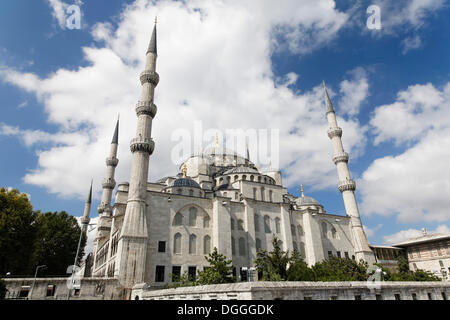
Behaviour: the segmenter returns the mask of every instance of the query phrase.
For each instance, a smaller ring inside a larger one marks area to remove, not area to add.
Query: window
[[[264,223],[265,233],[269,233],[271,232],[270,225],[270,217],[266,215],[265,217],[264,215]]]
[[[335,228],[333,226],[331,230],[332,236],[333,239],[337,239],[337,232]]]
[[[344,252],[344,255],[346,259],[349,259],[349,255],[348,252]]]
[[[446,292],[441,292],[441,293],[443,300],[447,300],[447,297]]]
[[[255,214],[254,217],[254,223],[255,231],[258,232],[260,231],[259,224],[259,215]]]
[[[181,252],[181,239],[182,237],[180,233],[176,233],[174,237],[174,241],[173,252],[176,254],[180,254]]]
[[[197,209],[195,207],[191,207],[189,210],[189,226],[196,226],[197,213]]]
[[[188,269],[188,276],[190,281],[195,281],[196,279],[196,267],[194,266],[189,266]]]
[[[74,296],[80,296],[81,290],[80,288],[75,288],[74,291]]]
[[[417,294],[416,293],[412,293],[412,298],[413,300],[417,300]]]
[[[166,252],[166,242],[164,241],[159,241],[158,244],[158,252]]]
[[[181,274],[181,266],[172,266],[172,282],[176,282],[179,281]]]
[[[181,226],[182,224],[182,216],[180,212],[179,212],[175,214],[173,225],[176,226]]]
[[[232,251],[232,255],[235,255],[236,251],[235,253],[236,250],[235,249],[235,240],[232,236],[231,238]]]
[[[254,176],[252,174],[250,177],[250,181],[254,181]]]
[[[231,218],[230,222],[231,226],[231,230],[234,230],[235,228],[235,223],[233,218]]]
[[[428,292],[427,294],[428,298],[428,300],[433,300],[432,293]]]
[[[383,298],[381,294],[376,294],[376,300],[383,300]]]
[[[395,300],[401,300],[401,298],[400,294],[394,294]]]
[[[338,258],[341,258],[341,252],[339,251],[336,252]]]
[[[156,266],[155,278],[155,282],[164,282],[164,280],[165,266]]]
[[[204,243],[204,254],[209,254],[211,251],[211,239],[209,235],[206,235],[204,238],[203,245]]]
[[[47,287],[47,291],[46,295],[47,297],[54,296],[55,294],[56,286],[54,285],[48,285]]]
[[[25,286],[21,287],[21,289],[19,293],[19,297],[21,298],[25,298],[28,297],[29,291],[30,291],[30,287],[28,286]]]
[[[238,230],[239,230],[243,231],[244,229],[243,224],[243,220],[239,219],[238,222]]]
[[[269,192],[269,201],[272,202],[273,202],[273,193],[271,189]]]
[[[189,254],[196,254],[197,239],[196,235],[192,234],[189,238]]]
[[[296,251],[298,251],[298,247],[297,242],[293,241],[293,249]]]
[[[209,228],[210,226],[210,217],[206,214],[205,213],[203,220],[203,227],[205,228]]]
[[[355,295],[354,298],[356,300],[362,300],[361,295]]]
[[[256,201],[257,197],[257,188],[253,188],[253,199],[255,199]]]
[[[324,222],[321,223],[322,229],[322,231],[323,237],[327,237],[327,224]]]
[[[333,256],[332,251],[328,251],[328,257],[331,258]]]
[[[245,256],[246,254],[246,250],[245,246],[246,246],[245,240],[242,236],[240,239],[239,237],[239,255],[241,256]]]
[[[300,242],[300,254],[304,259],[306,256],[305,244],[302,242]]]
[[[262,249],[261,240],[258,238],[257,237],[255,243],[256,251],[257,251],[261,249]]]
[[[263,186],[261,189],[261,201],[265,201],[265,190]]]
[[[299,225],[297,227],[297,231],[299,236],[303,236],[304,234],[303,228]]]
[[[280,233],[280,220],[281,219],[277,218],[275,220],[276,233]]]

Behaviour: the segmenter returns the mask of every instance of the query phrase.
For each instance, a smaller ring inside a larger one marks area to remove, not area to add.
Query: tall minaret
[[[117,262],[119,279],[120,283],[127,289],[128,295],[134,284],[141,284],[145,282],[145,267],[148,237],[147,224],[147,206],[146,202],[147,194],[147,183],[149,167],[149,158],[154,150],[154,143],[151,137],[152,120],[155,116],[157,108],[154,102],[154,91],[159,81],[159,76],[156,72],[157,47],[156,20],[148,49],[146,53],[146,62],[145,69],[140,76],[140,80],[142,85],[141,98],[136,107],[137,121],[136,137],[131,140],[130,147],[132,154],[132,160],[127,205],[123,224],[119,238]]]
[[[370,264],[375,262],[374,254],[370,248],[367,238],[363,229],[357,204],[355,194],[356,184],[351,178],[348,166],[348,154],[344,150],[341,139],[342,135],[342,129],[338,127],[335,113],[324,82],[323,82],[326,104],[326,114],[329,125],[328,135],[332,142],[334,152],[333,161],[337,168],[339,182],[338,184],[338,188],[343,197],[346,213],[351,219],[351,228],[356,259],[358,262],[361,258]]]
[[[103,192],[102,193],[102,198],[100,204],[97,209],[99,214],[99,216],[104,215],[111,216],[112,212],[111,201],[112,197],[112,193],[115,187],[116,183],[114,179],[115,171],[119,161],[117,157],[118,146],[119,118],[117,121],[113,137],[111,144],[109,157],[105,159],[107,168],[106,171],[106,175],[102,183]]]
[[[82,232],[86,234],[87,233],[87,229],[90,221],[90,211],[92,199],[92,179],[89,193],[85,204],[83,216],[81,219],[81,224]]]

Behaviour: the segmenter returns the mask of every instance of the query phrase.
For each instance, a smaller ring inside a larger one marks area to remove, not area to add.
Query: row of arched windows
[[[330,239],[339,239],[339,235],[336,230],[335,227],[328,222],[322,221],[321,225],[323,237]]]
[[[246,245],[246,241],[244,237],[240,237],[238,240],[238,252],[239,256],[246,256],[247,254]],[[231,237],[232,251],[232,255],[236,255],[236,246],[234,237]]]
[[[189,210],[188,217],[188,221],[187,225],[189,226],[196,227],[197,225],[197,208],[193,207],[192,206]],[[175,226],[180,226],[184,225],[183,220],[183,216],[181,212],[177,212],[174,217],[172,225]],[[203,228],[209,228],[210,226],[210,220],[209,216],[205,213],[203,217]]]
[[[304,235],[304,233],[303,229],[299,224],[296,228],[294,224],[291,224],[291,233],[293,237],[294,235],[294,237],[298,235],[300,237]]]
[[[246,176],[248,175],[245,174],[241,175],[234,175],[233,178],[233,182],[238,181],[241,176],[242,181],[243,180],[247,180],[249,181],[262,183],[269,184],[275,184],[275,182],[272,178],[268,177],[261,177],[259,174],[258,176],[252,175]],[[216,185],[220,185],[224,183],[224,182],[226,178],[226,183],[231,183],[231,176],[227,176],[224,180],[224,177],[216,178]]]
[[[179,233],[174,234],[173,253],[177,254],[181,254],[182,252],[182,235]],[[197,254],[197,237],[195,234],[191,234],[190,236],[189,234],[189,251],[188,249],[189,254]],[[208,234],[203,237],[203,254],[209,254],[211,251],[211,238]]]

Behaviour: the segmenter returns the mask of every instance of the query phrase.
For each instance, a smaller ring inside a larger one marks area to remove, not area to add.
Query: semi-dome
[[[238,166],[233,168],[232,168],[224,172],[224,175],[229,174],[249,173],[259,173],[257,169],[247,166]]]
[[[317,206],[321,206],[319,202],[313,198],[308,196],[303,196],[301,197],[296,199],[295,202],[298,206],[308,206],[312,205]]]
[[[200,185],[195,181],[187,177],[182,177],[184,178],[179,178],[174,181],[172,185],[174,187],[190,187],[197,188],[201,189]]]

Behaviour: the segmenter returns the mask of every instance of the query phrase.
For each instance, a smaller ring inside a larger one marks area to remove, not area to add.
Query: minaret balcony
[[[154,142],[150,137],[150,139],[142,137],[139,137],[132,139],[130,145],[131,152],[142,151],[142,152],[146,152],[150,154],[152,154],[154,150],[154,146],[155,146]]]
[[[153,119],[155,116],[157,112],[157,106],[151,101],[139,101],[136,106],[136,112],[137,116],[143,115],[147,115],[151,117]]]
[[[327,133],[328,133],[329,138],[331,139],[336,136],[341,137],[342,137],[342,129],[338,127],[333,127],[329,129]]]
[[[108,157],[106,160],[106,164],[107,166],[111,166],[116,167],[118,164],[119,160],[115,157]]]
[[[110,215],[112,212],[112,208],[110,204],[101,203],[98,207],[97,210],[100,216],[102,213],[106,213]]]
[[[347,152],[342,152],[344,153],[339,153],[333,156],[333,161],[335,164],[335,165],[339,162],[348,162],[349,156]]]
[[[116,184],[115,180],[111,178],[105,178],[102,183],[102,187],[105,189],[114,189],[114,188]]]
[[[156,87],[159,82],[159,74],[153,71],[149,70],[144,70],[140,75],[140,80],[142,85],[146,83],[150,83],[154,85]]]
[[[349,191],[354,191],[356,188],[356,184],[354,180],[350,179],[347,179],[343,181],[339,181],[338,186],[338,188],[340,192]]]

